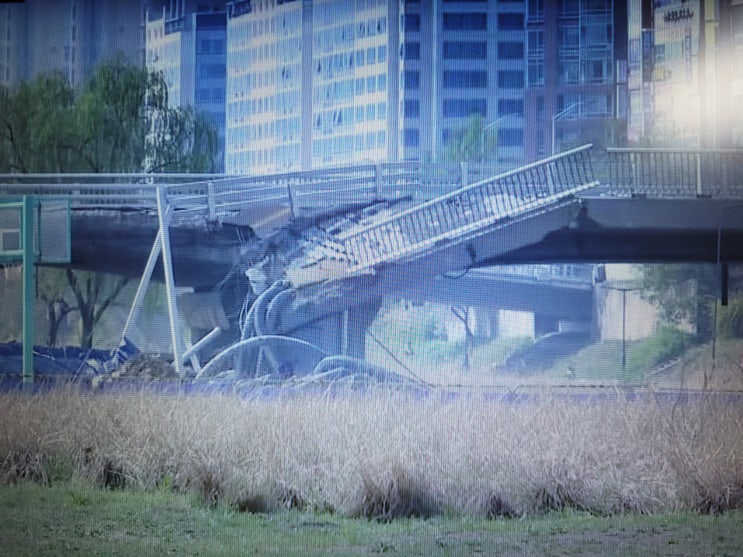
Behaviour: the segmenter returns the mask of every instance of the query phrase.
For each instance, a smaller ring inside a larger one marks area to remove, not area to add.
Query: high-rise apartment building
[[[602,145],[614,145],[622,141],[626,110],[627,6],[625,0],[528,0],[527,17],[526,150],[527,158],[532,159],[589,141]]]
[[[151,2],[147,8],[145,30],[146,52],[145,61],[148,69],[162,72],[168,86],[169,102],[170,106],[193,107],[196,112],[207,116],[215,125],[218,135],[217,170],[223,170],[225,134],[226,59],[227,45],[225,0],[207,3],[179,0],[175,2]]]
[[[228,12],[227,150],[226,165],[228,172],[261,172],[305,169],[364,161],[394,160],[397,156],[399,92],[397,0],[342,1],[338,0],[292,1],[231,2]]]
[[[124,0],[113,2],[102,2],[94,0],[59,0],[52,2],[41,0],[26,0],[20,4],[0,4],[0,47],[4,47],[0,53],[0,84],[12,88],[25,80],[31,80],[44,73],[62,72],[73,86],[83,83],[101,62],[119,57],[135,64],[141,64],[143,43],[141,30],[142,0]]]
[[[628,5],[630,54],[629,61],[629,95],[628,138],[629,142],[678,147],[727,147],[743,144],[743,3],[739,0],[658,0],[652,3],[630,0]]]
[[[10,89],[21,80],[23,70],[22,65],[24,61],[21,38],[25,21],[25,7],[20,4],[0,4],[0,87]]]
[[[402,159],[441,160],[450,141],[467,128],[474,114],[478,117],[481,136],[479,158],[499,162],[503,165],[517,164],[524,161],[525,5],[524,1],[470,1],[440,0],[432,2],[407,0],[403,2],[402,30],[403,34],[402,55],[403,124],[400,153]]]

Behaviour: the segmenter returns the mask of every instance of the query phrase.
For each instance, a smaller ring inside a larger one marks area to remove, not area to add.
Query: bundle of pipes
[[[401,382],[402,378],[380,366],[372,364],[360,359],[343,355],[329,355],[314,344],[280,333],[281,317],[293,303],[296,293],[288,281],[278,280],[251,302],[252,295],[246,296],[240,321],[241,336],[239,341],[218,354],[201,369],[196,379],[208,378],[225,369],[229,362],[234,361],[233,370],[242,378],[255,378],[260,366],[267,365],[272,375],[278,378],[285,378],[299,375],[309,379],[336,380],[354,376],[361,376],[381,382]]]

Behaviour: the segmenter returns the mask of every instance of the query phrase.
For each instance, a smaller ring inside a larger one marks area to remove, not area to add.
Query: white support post
[[[164,187],[157,187],[157,198],[160,239],[162,248],[162,257],[165,280],[169,319],[171,332],[171,342],[173,353],[173,364],[179,377],[183,376],[181,353],[182,344],[178,319],[178,314],[174,279],[172,265],[172,256],[170,243],[169,224],[167,217],[168,207]]]
[[[129,313],[122,334],[121,345],[123,345],[128,337],[131,329],[139,316],[146,292],[149,286],[152,274],[161,250],[161,238],[160,231],[158,230],[144,271],[141,278]]]
[[[200,365],[197,354],[204,346],[221,334],[222,330],[220,327],[216,327],[208,333],[185,351],[181,357],[183,362],[184,362],[190,359],[194,368],[197,372],[200,371]]]

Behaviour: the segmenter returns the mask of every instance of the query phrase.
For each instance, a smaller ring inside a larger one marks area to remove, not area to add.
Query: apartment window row
[[[524,101],[521,99],[499,99],[497,104],[498,112],[498,117],[513,115],[522,115],[524,112]]]
[[[610,59],[604,58],[584,60],[580,60],[576,57],[572,58],[561,57],[558,61],[557,69],[558,75],[558,83],[564,85],[584,83],[610,83],[613,79],[613,64]]]
[[[198,79],[211,79],[224,78],[226,74],[226,65],[223,63],[213,63],[211,64],[203,64],[199,66],[198,71]]]
[[[443,59],[487,59],[487,43],[484,41],[444,41],[443,46]]]
[[[337,81],[325,83],[314,87],[313,96],[314,103],[332,104],[345,99],[351,99],[354,95],[354,79],[346,79]]]
[[[377,47],[372,47],[365,49],[355,51],[355,63],[357,67],[365,65],[372,65],[378,63],[385,63],[387,60],[387,45],[381,45]]]
[[[497,139],[499,147],[523,147],[524,143],[524,133],[522,128],[499,128],[497,131]]]
[[[299,110],[299,92],[295,90],[284,93],[256,98],[251,98],[229,102],[230,111],[235,117],[231,118],[232,121],[242,123],[252,115],[269,114],[293,114]]]
[[[497,72],[498,87],[502,89],[524,89],[524,72],[521,70],[501,70]]]
[[[418,100],[414,99],[405,99],[403,105],[403,112],[404,118],[419,118],[420,114],[420,104]]]
[[[485,99],[445,99],[443,101],[443,117],[458,117],[463,118],[478,114],[483,117],[487,117],[487,103]]]
[[[356,123],[360,123],[386,119],[387,113],[387,106],[385,102],[362,105],[354,107],[350,106],[320,112],[315,115],[314,120],[314,128],[329,133],[340,127],[350,125]]]
[[[403,58],[406,60],[420,60],[420,42],[405,42],[403,49]]]
[[[198,40],[197,54],[223,54],[225,51],[225,40],[221,38],[219,39],[207,39],[206,38]]]
[[[497,46],[498,52],[498,58],[504,60],[522,60],[524,57],[524,43],[519,41],[500,41]]]
[[[273,139],[279,141],[289,141],[299,137],[300,129],[299,118],[291,118],[289,119],[281,119],[257,124],[234,127],[230,130],[230,144],[238,150],[249,148],[251,142],[261,141]]]
[[[196,92],[196,102],[201,103],[210,103],[208,102],[217,103],[224,102],[225,98],[225,92],[224,88],[213,88],[199,87]]]
[[[443,13],[443,29],[446,31],[487,31],[487,13],[472,12],[474,13]],[[502,15],[511,15],[509,14],[499,14],[499,20]]]
[[[419,147],[420,140],[419,139],[419,130],[416,128],[405,128],[403,131],[403,139],[404,147],[411,148],[415,148]]]
[[[500,13],[498,16],[498,29],[501,31],[523,31],[524,27],[524,15],[520,13]]]
[[[284,145],[269,149],[262,149],[236,153],[228,155],[228,166],[232,172],[245,173],[253,173],[258,168],[264,167],[275,168],[295,168],[296,161],[300,161],[300,148],[298,144]]]
[[[313,142],[313,158],[324,160],[329,160],[329,157],[345,155],[350,153],[354,150],[359,151],[377,149],[386,145],[386,134],[384,130],[378,131],[370,131],[363,134],[348,134],[325,139],[315,139]]]
[[[340,47],[344,48],[354,43],[354,35],[355,23],[347,23],[342,25],[338,25],[329,28],[315,29],[314,38],[314,46],[317,52],[330,52]],[[360,27],[366,28],[366,22],[360,22]]]
[[[402,16],[402,27],[405,32],[416,32],[420,31],[420,27],[421,19],[420,14],[413,13],[409,13]]]
[[[355,93],[357,96],[376,92],[381,92],[386,90],[387,82],[387,74],[378,74],[376,75],[372,75],[365,77],[356,78],[355,83]]]
[[[474,71],[457,70],[453,71],[443,71],[443,88],[487,88],[488,80],[486,71]]]
[[[242,124],[246,122],[251,114],[258,114],[258,103],[268,102],[268,107],[265,112],[274,111],[275,109],[275,114],[282,114],[289,115],[299,112],[299,101],[300,97],[299,92],[295,90],[269,97],[265,97],[261,99],[247,99],[229,102],[230,112],[235,115],[231,119],[233,122]],[[264,113],[265,104],[260,107],[260,111]],[[272,98],[276,99],[272,104],[270,100]],[[267,102],[263,99],[269,99]]]
[[[404,89],[409,90],[415,90],[419,89],[420,85],[420,72],[418,71],[408,70],[404,72],[403,79],[404,85]]]

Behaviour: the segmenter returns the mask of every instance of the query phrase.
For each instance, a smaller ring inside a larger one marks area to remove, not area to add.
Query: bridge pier
[[[295,337],[313,344],[329,355],[344,355],[364,359],[366,352],[366,333],[376,317],[381,305],[381,300],[378,300],[355,306],[327,315],[320,319],[309,322],[291,332],[291,336]]]

